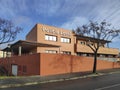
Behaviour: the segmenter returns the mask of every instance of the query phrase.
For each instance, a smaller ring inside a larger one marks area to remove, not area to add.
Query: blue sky
[[[73,29],[74,29],[78,26],[80,26],[89,22],[89,20],[97,21],[101,21],[105,19],[117,28],[120,28],[120,0],[0,0],[0,17],[3,18],[11,20],[16,24],[14,25],[22,26],[24,29],[18,36],[16,40],[23,39],[25,39],[25,36],[36,23],[40,23],[54,26],[72,30]],[[110,47],[117,48],[119,48],[120,50],[120,39],[115,39],[110,45]]]

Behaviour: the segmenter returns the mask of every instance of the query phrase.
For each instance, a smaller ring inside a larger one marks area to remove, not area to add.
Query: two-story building
[[[60,28],[55,27],[41,24],[36,24],[33,28],[26,36],[26,40],[20,40],[15,43],[11,45],[11,50],[13,53],[13,55],[29,54],[36,53],[53,53],[68,54],[82,56],[93,56],[93,51],[87,46],[86,41],[87,38],[91,38],[90,37],[80,36],[74,34],[71,30],[67,30]],[[113,58],[117,57],[119,53],[119,49],[115,48],[108,48],[106,44],[110,43],[108,42],[110,41],[104,41],[104,45],[100,47],[98,53],[98,57],[109,57]],[[3,50],[7,50],[7,47],[6,49]],[[98,39],[93,39],[96,40]]]
[[[87,45],[86,39],[90,38],[92,37],[79,36],[74,34],[71,30],[67,30],[60,28],[55,27],[41,24],[36,24],[30,31],[26,36],[26,40],[20,40],[10,45],[6,48],[2,50],[6,53],[3,53],[3,55],[3,56],[9,57],[7,58],[0,59],[1,65],[5,66],[5,67],[8,71],[10,73],[13,75],[42,75],[40,76],[51,75],[62,74],[71,73],[82,72],[91,71],[93,66],[93,58],[94,54],[92,50]],[[119,50],[120,49],[115,48],[111,48],[107,47],[106,43],[110,43],[110,41],[101,40],[103,45],[99,48],[98,55],[98,63],[97,70],[109,69],[114,68],[119,68],[120,66],[116,61],[118,60]],[[96,39],[92,38],[94,42],[98,39]],[[6,55],[4,55],[4,54],[8,54]],[[11,54],[11,58],[10,56]]]

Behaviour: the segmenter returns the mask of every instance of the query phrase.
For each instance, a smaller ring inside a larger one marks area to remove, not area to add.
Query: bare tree
[[[15,40],[17,35],[22,29],[22,28],[14,25],[12,21],[0,18],[0,45],[6,43],[11,42]],[[0,74],[1,72],[6,73],[6,71],[4,67],[4,65],[3,67],[0,61]],[[9,60],[8,59],[8,61],[9,61]],[[8,64],[9,64],[9,63],[8,62]],[[8,66],[8,68],[9,68],[9,67]],[[9,73],[8,74],[9,76]]]
[[[75,34],[81,37],[82,36],[87,37],[86,40],[87,45],[89,46],[94,53],[94,60],[93,69],[93,73],[96,73],[97,61],[97,55],[99,48],[99,47],[103,46],[106,42],[110,42],[115,38],[119,36],[120,36],[120,30],[116,29],[115,28],[110,25],[112,24],[107,23],[104,19],[103,21],[99,23],[97,22],[89,21],[91,22],[87,25],[83,25],[82,27],[79,27],[75,30],[72,31],[75,33],[77,33]]]
[[[0,18],[0,45],[6,43],[11,42],[15,40],[17,35],[22,29],[21,27],[15,26],[14,25],[12,22],[12,21]]]

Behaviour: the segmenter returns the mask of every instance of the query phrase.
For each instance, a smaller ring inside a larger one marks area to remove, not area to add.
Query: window
[[[57,37],[56,36],[46,35],[45,36],[45,40],[53,41],[57,41]]]
[[[83,53],[77,52],[77,56],[87,56],[87,53]]]
[[[67,51],[62,51],[62,54],[66,54],[71,55],[71,52]]]
[[[84,45],[87,44],[83,41],[81,41],[80,44]]]
[[[104,54],[100,54],[100,57],[105,57],[105,55]]]
[[[47,50],[44,52],[49,53],[57,53],[57,51],[55,50]]]
[[[68,43],[70,43],[71,39],[70,41],[70,38],[61,38],[61,42]]]
[[[87,56],[87,54],[83,53],[84,54],[80,54],[83,56]]]

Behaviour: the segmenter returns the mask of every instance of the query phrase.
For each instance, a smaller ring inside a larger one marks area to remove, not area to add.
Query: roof
[[[17,50],[19,46],[22,46],[22,49],[27,50],[34,49],[32,48],[39,47],[59,47],[61,46],[51,44],[39,43],[35,41],[28,41],[24,40],[20,40],[16,42],[15,43],[10,45],[10,46],[13,50]],[[7,46],[6,48],[1,51],[7,51],[9,48]]]

